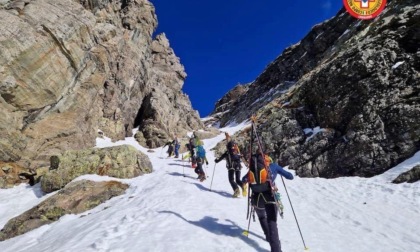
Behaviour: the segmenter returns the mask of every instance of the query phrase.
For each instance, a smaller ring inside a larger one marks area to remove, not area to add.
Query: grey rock
[[[397,184],[406,182],[408,183],[412,183],[420,181],[420,165],[417,165],[410,170],[401,174],[395,179],[392,182]]]
[[[239,122],[247,119],[254,113],[258,119],[258,130],[264,141],[274,146],[273,158],[282,165],[286,165],[295,170],[299,176],[333,178],[343,176],[355,176],[370,177],[384,172],[420,150],[420,107],[420,68],[418,63],[420,38],[420,2],[412,0],[406,1],[390,1],[384,11],[379,17],[369,21],[362,21],[353,18],[342,10],[333,18],[313,27],[306,37],[298,43],[288,48],[268,66],[262,74],[252,83],[247,86],[248,90],[235,100],[235,106],[224,106],[220,104],[215,109],[216,114],[222,113],[219,121],[222,126],[234,121]],[[317,134],[305,133],[316,127],[323,129]]]
[[[181,92],[182,87],[186,74],[183,67],[180,63],[179,59],[174,53],[165,34],[158,34],[152,44],[153,65],[150,72],[148,86],[153,87],[149,95],[143,99],[138,116],[142,116],[137,118],[134,125],[139,127],[139,131],[135,137],[141,144],[153,148],[164,145],[168,139],[172,139],[175,134],[180,135],[186,135],[188,131],[205,127],[199,118],[198,112],[192,109],[191,103],[186,95]]]
[[[100,149],[88,149],[76,151],[67,151],[62,154],[51,158],[51,162],[50,171],[43,176],[41,180],[41,187],[43,191],[47,193],[61,189],[74,179],[79,176],[87,174],[95,174],[120,178],[131,178],[148,173],[152,173],[152,165],[148,157],[131,146],[126,145],[111,147]]]
[[[22,214],[8,221],[0,232],[0,242],[23,234],[44,225],[52,223],[56,221],[62,216],[66,214],[78,214],[87,211],[116,196],[123,194],[128,187],[128,185],[115,181],[99,182],[80,180],[82,181],[73,182],[61,190],[56,194],[50,197],[36,206]]]
[[[145,140],[140,143],[153,148],[164,143],[163,138],[176,134],[181,134],[203,127],[198,114],[192,107],[188,97],[182,91],[183,82],[186,76],[183,66],[170,47],[167,38],[163,35],[152,38],[157,22],[154,7],[148,0],[123,1],[91,0],[40,0],[34,1],[24,0],[6,1],[1,2],[0,15],[0,90],[0,160],[7,162],[16,162],[23,167],[35,168],[49,165],[49,158],[68,150],[89,148],[95,145],[98,129],[113,140],[120,140],[132,135],[133,129],[138,128]],[[5,7],[14,5],[10,10]]]

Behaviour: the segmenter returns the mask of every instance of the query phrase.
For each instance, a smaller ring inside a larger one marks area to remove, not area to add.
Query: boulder
[[[418,182],[420,179],[420,165],[417,165],[408,171],[401,174],[395,179],[391,182],[397,184],[407,182],[407,183],[411,183]]]
[[[61,155],[51,156],[51,164],[49,172],[42,177],[41,182],[41,187],[43,191],[47,193],[61,189],[74,179],[82,175],[89,174],[95,174],[119,178],[131,178],[152,172],[152,165],[148,157],[130,145],[122,145],[120,146],[97,149],[99,148],[67,151]]]
[[[112,198],[123,194],[128,187],[128,185],[115,181],[97,182],[84,180],[80,180],[69,184],[58,193],[50,197],[36,206],[16,217],[8,221],[0,232],[0,241],[12,238],[35,229],[43,225],[50,224],[56,221],[62,216],[66,214],[79,214],[91,209]]]

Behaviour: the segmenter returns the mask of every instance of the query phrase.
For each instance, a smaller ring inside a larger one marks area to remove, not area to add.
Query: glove
[[[214,160],[216,164],[217,163],[220,161],[217,159]]]
[[[206,161],[206,165],[208,165],[209,164],[207,160]]]

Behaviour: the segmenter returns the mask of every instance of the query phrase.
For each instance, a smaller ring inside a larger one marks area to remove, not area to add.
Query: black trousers
[[[262,194],[253,194],[252,196],[255,209],[261,226],[266,237],[266,239],[270,244],[271,252],[281,252],[281,244],[279,238],[277,223],[277,205],[271,201],[272,196],[264,193]]]
[[[205,174],[202,166],[203,164],[203,160],[200,158],[198,157],[194,160],[197,162],[197,166],[194,171],[196,172],[194,173],[201,174]]]
[[[229,182],[231,186],[234,191],[239,188],[238,187],[238,186],[242,187],[243,185],[242,181],[241,180],[241,173],[240,169],[236,169],[230,168],[232,169],[228,169],[228,176]]]

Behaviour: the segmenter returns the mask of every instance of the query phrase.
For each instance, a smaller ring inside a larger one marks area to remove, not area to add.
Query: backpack
[[[197,148],[197,156],[200,158],[205,158],[206,153],[205,150],[202,145],[198,145]]]
[[[250,164],[248,176],[248,180],[250,185],[250,187],[253,191],[254,192],[259,193],[267,191],[271,189],[269,181],[269,174],[267,162],[269,159],[268,155],[265,155],[264,158],[259,154],[254,154],[251,158],[251,162]]]

